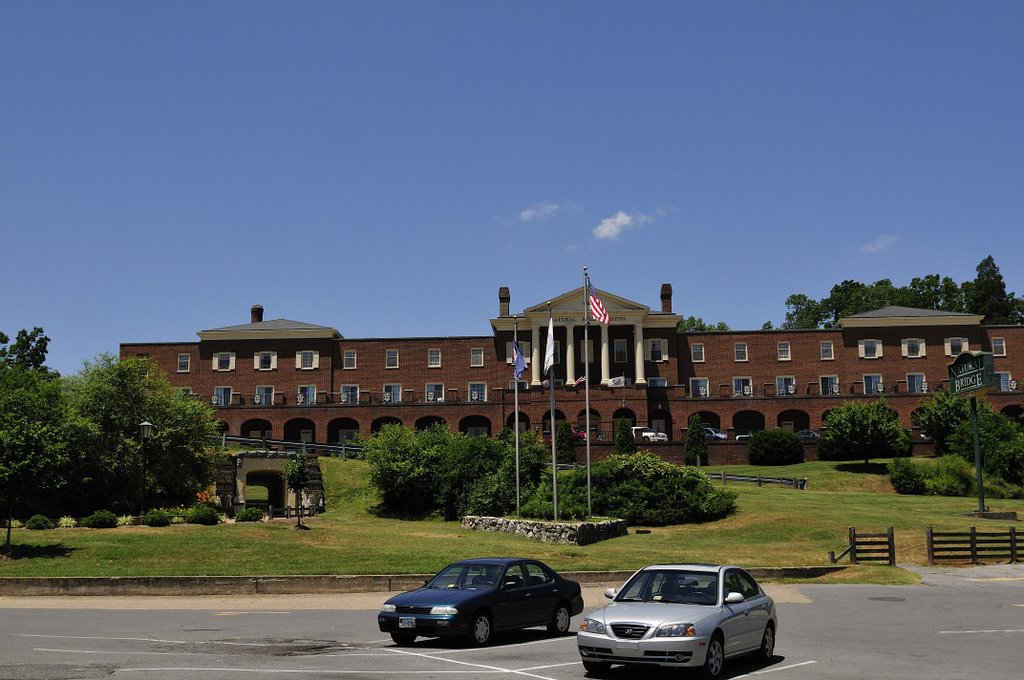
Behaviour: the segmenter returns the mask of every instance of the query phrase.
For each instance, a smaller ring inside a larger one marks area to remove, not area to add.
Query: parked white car
[[[668,441],[667,434],[660,432],[656,432],[647,427],[636,426],[631,428],[634,438],[639,434],[644,441],[652,442],[655,441]]]

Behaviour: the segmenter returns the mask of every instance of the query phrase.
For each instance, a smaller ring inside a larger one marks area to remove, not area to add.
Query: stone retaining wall
[[[462,519],[462,528],[469,530],[479,530],[509,533],[548,543],[584,545],[627,535],[627,526],[625,520],[613,520],[598,522],[559,523],[494,517],[467,516]]]

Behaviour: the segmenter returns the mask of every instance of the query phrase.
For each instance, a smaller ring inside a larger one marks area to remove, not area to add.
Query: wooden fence
[[[787,486],[800,490],[806,490],[807,486],[807,478],[786,478],[766,477],[759,475],[740,475],[728,474],[723,471],[719,473],[713,473],[709,475],[710,478],[719,480],[723,485],[729,482],[756,483],[758,487],[768,484]]]
[[[980,560],[991,559],[1007,559],[1012,563],[1024,558],[1015,527],[1011,525],[1007,531],[979,531],[973,526],[968,531],[950,532],[934,531],[932,527],[927,528],[927,547],[929,564],[933,565],[938,561],[969,561],[973,564],[978,564]]]
[[[848,528],[849,536],[849,545],[840,555],[836,556],[833,550],[829,552],[829,559],[831,563],[835,563],[840,559],[848,554],[852,564],[858,564],[862,562],[885,562],[891,566],[895,565],[896,555],[893,527],[888,527],[886,533],[876,533],[870,534],[858,533],[854,527]]]

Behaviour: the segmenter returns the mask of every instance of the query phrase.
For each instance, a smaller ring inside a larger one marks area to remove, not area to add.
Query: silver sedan
[[[613,601],[588,615],[581,624],[577,637],[578,648],[588,675],[595,675],[615,664],[654,665],[679,668],[702,668],[707,678],[721,677],[726,660],[744,654],[756,654],[766,662],[773,658],[778,621],[774,602],[747,572],[736,566],[699,564],[647,565],[634,573],[620,590],[608,589],[604,595]]]

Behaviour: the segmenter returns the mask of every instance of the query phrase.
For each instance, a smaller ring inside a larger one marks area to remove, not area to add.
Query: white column
[[[636,323],[634,326],[635,352],[635,376],[636,374],[635,384],[640,385],[646,385],[645,368],[644,336],[642,323]]]
[[[607,385],[610,377],[610,363],[609,340],[609,327],[601,323],[601,385]]]
[[[531,385],[536,386],[541,386],[541,369],[542,371],[540,348],[540,328],[531,322],[531,360],[530,364],[531,370]]]
[[[566,385],[570,385],[576,380],[575,367],[574,334],[574,324],[566,324],[566,330],[565,353],[564,353],[566,365]]]

